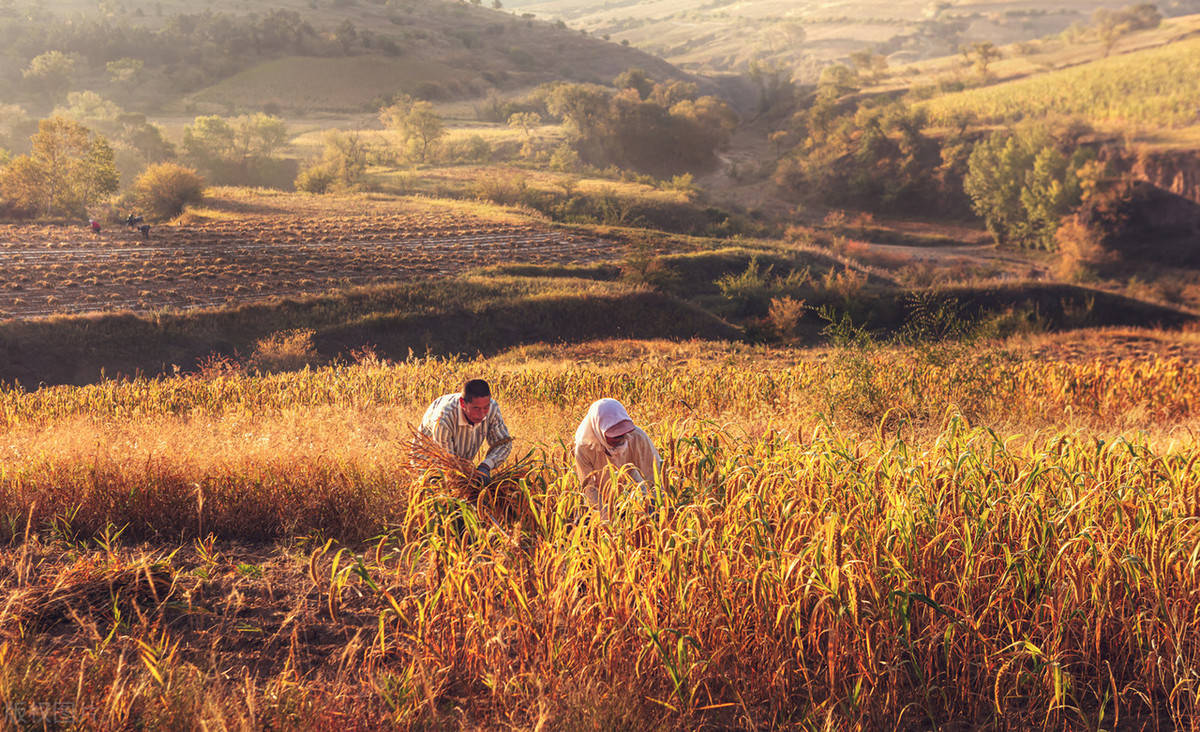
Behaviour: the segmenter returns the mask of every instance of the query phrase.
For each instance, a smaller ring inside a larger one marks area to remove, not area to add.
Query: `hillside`
[[[945,123],[957,114],[969,111],[985,122],[999,123],[1052,114],[1080,116],[1096,123],[1110,123],[1126,128],[1132,126],[1178,128],[1199,123],[1194,102],[1200,94],[1200,37],[1157,48],[1104,58],[1067,69],[1051,71],[1026,78],[946,95],[922,104],[934,122]]]
[[[1117,8],[1128,3],[1119,1],[1071,0],[1050,5],[1022,0],[999,2],[938,2],[927,0],[902,0],[885,4],[863,0],[836,3],[796,2],[789,0],[748,0],[741,2],[711,1],[700,6],[681,0],[593,3],[576,0],[513,0],[508,5],[544,18],[565,20],[570,26],[630,44],[660,56],[685,69],[696,71],[743,71],[752,60],[766,61],[795,69],[800,80],[815,81],[821,67],[861,49],[886,54],[891,64],[957,53],[959,46],[985,41],[1003,45],[1059,33],[1073,24],[1087,22],[1097,7]],[[1159,3],[1160,11],[1171,16],[1200,10],[1194,0]]]
[[[73,3],[57,3],[51,11],[38,4],[16,1],[0,10],[0,97],[40,112],[60,103],[68,91],[91,90],[131,111],[196,113],[257,111],[266,107],[286,113],[309,111],[357,111],[373,107],[378,99],[401,92],[432,100],[472,98],[557,80],[606,83],[628,67],[641,67],[657,79],[690,78],[668,64],[641,51],[508,11],[455,2],[309,3],[296,0],[209,3],[198,15],[193,5],[180,2]],[[70,69],[51,69],[36,79],[26,77],[32,59],[51,50],[67,54]]]

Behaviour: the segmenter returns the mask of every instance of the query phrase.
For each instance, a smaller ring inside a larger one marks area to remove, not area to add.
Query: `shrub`
[[[1117,255],[1103,246],[1101,234],[1074,215],[1065,219],[1055,235],[1059,258],[1056,269],[1059,276],[1065,279],[1078,280],[1088,280],[1105,271],[1118,261]]]
[[[848,302],[855,298],[860,293],[867,283],[867,274],[846,267],[839,271],[835,268],[830,269],[821,279],[821,288],[826,294]]]
[[[723,296],[732,303],[737,315],[760,315],[767,313],[774,297],[787,291],[795,290],[805,285],[811,276],[808,269],[794,270],[785,277],[773,276],[774,264],[761,266],[756,256],[751,258],[745,270],[739,274],[726,274],[715,281]]]
[[[337,174],[329,165],[317,164],[300,172],[295,181],[296,190],[312,193],[323,194],[327,192],[337,179]]]
[[[250,369],[263,373],[273,373],[298,370],[318,362],[319,358],[312,341],[314,331],[310,329],[295,329],[275,333],[257,341],[255,350],[248,360],[247,365]]]
[[[476,183],[476,197],[482,200],[487,200],[502,205],[516,205],[522,203],[527,193],[527,182],[525,177],[521,175],[511,175],[498,172],[494,172],[480,178]]]
[[[580,166],[580,158],[577,152],[569,145],[565,143],[554,149],[550,156],[549,165],[552,170],[563,172],[573,172],[578,170]]]
[[[670,181],[665,183],[664,187],[673,190],[683,193],[690,196],[696,194],[699,190],[695,182],[694,176],[690,173],[681,174],[673,176]]]
[[[186,205],[199,203],[203,200],[204,190],[204,182],[194,169],[167,162],[150,165],[136,180],[133,187],[134,194],[139,206],[153,218],[162,219],[171,218],[181,213]]]
[[[475,134],[465,138],[442,142],[439,150],[441,159],[445,162],[457,163],[466,162],[486,162],[492,157],[493,151],[491,144],[480,135]]]
[[[777,334],[784,338],[795,337],[797,327],[808,309],[804,300],[799,300],[786,296],[772,298],[768,313],[768,317]]]

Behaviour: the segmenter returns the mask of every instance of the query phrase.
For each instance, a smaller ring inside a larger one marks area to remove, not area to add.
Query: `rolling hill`
[[[694,79],[662,60],[644,52],[512,11],[447,1],[325,2],[292,0],[207,3],[199,14],[193,4],[174,1],[105,3],[61,2],[48,11],[43,4],[17,0],[0,8],[0,98],[45,112],[68,91],[90,89],[128,109],[146,112],[176,111],[181,113],[258,111],[267,105],[285,112],[318,111],[358,111],[372,107],[376,100],[401,92],[432,100],[452,100],[517,90],[553,80],[605,83],[629,67],[640,67],[657,79]],[[74,65],[65,78],[34,80],[24,74],[34,57],[54,50],[67,55]],[[109,65],[124,62],[127,74]]]
[[[814,82],[823,65],[863,49],[887,55],[892,64],[956,53],[960,46],[974,42],[1013,43],[1057,33],[1076,23],[1087,22],[1096,8],[1126,6],[1125,0],[1068,0],[1050,5],[1022,0],[998,2],[951,2],[944,0],[901,0],[884,4],[867,0],[846,0],[842,2],[796,2],[792,0],[718,0],[697,5],[683,0],[616,1],[599,4],[576,0],[511,0],[508,5],[544,18],[563,20],[574,27],[642,48],[690,71],[736,71],[746,69],[751,61],[764,61],[795,69],[799,80]],[[1170,16],[1200,11],[1196,0],[1175,0],[1158,4],[1161,11]]]

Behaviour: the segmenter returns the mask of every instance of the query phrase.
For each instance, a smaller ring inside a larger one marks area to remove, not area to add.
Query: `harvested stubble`
[[[12,590],[0,611],[0,635],[9,637],[32,628],[46,629],[82,616],[111,622],[122,612],[132,615],[140,614],[144,608],[153,608],[165,603],[172,595],[176,580],[168,564],[156,561],[131,562],[128,566],[114,566],[101,559],[81,558],[60,571],[52,583],[29,584]]]

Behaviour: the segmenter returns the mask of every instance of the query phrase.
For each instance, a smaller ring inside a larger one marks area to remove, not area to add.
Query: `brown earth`
[[[246,303],[271,297],[315,294],[348,287],[409,281],[432,276],[449,276],[486,265],[516,263],[584,263],[612,257],[612,243],[514,219],[495,221],[433,202],[417,203],[405,200],[240,194],[241,201],[217,201],[218,215],[151,228],[149,239],[123,225],[108,224],[96,235],[82,225],[40,224],[0,224],[0,316],[21,318],[81,312],[182,310]]]

